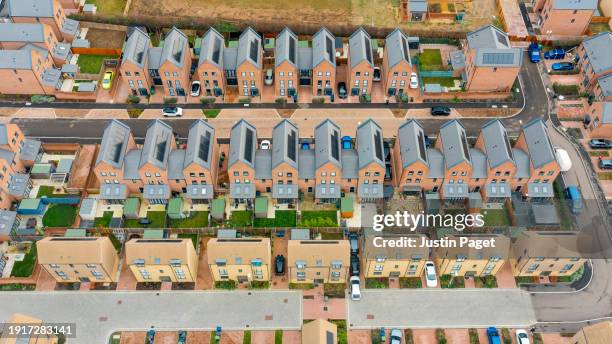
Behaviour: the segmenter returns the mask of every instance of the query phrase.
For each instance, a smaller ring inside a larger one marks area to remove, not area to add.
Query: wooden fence
[[[80,47],[72,47],[71,50],[73,54],[94,55],[105,55],[120,56],[122,52],[123,51],[119,48],[96,48],[92,47],[88,48]]]

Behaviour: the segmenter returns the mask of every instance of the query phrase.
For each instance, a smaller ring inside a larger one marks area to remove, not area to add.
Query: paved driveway
[[[348,301],[349,321],[351,328],[360,329],[384,327],[413,328],[472,328],[492,326],[505,327],[527,327],[533,325],[536,320],[528,293],[515,289],[492,289],[488,290],[476,289],[437,289],[397,290],[388,289],[384,290],[364,290],[360,301]]]
[[[196,292],[65,292],[43,293],[38,292],[0,293],[0,322],[7,321],[13,313],[24,313],[47,322],[66,323],[77,323],[77,338],[68,340],[68,344],[77,343],[104,343],[114,330],[144,330],[153,326],[160,330],[211,330],[220,325],[225,330],[243,330],[247,328],[253,330],[300,329],[302,324],[302,300],[300,292],[288,291],[270,291]]]

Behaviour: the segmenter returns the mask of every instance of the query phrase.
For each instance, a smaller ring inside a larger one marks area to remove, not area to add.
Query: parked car
[[[360,285],[360,281],[359,277],[353,275],[350,279],[350,284],[351,300],[356,301],[360,300],[361,298]]]
[[[436,272],[435,265],[432,261],[427,261],[425,265],[425,271],[426,283],[427,287],[433,288],[437,287],[438,284]]]
[[[390,335],[390,344],[401,344],[402,342],[403,333],[402,332],[400,329],[392,329]]]
[[[418,87],[418,78],[417,74],[413,72],[410,76],[410,82],[409,87],[412,89],[417,89]]]
[[[351,276],[359,276],[360,272],[359,264],[360,264],[359,258],[357,255],[353,254],[351,254],[350,261],[350,272]]]
[[[524,330],[516,330],[516,338],[517,344],[530,344],[529,337],[526,331]]]
[[[575,65],[573,63],[569,62],[560,62],[552,64],[552,70],[557,71],[569,70],[573,70],[575,67]]]
[[[138,223],[141,225],[149,225],[153,222],[150,219],[146,218],[143,218],[139,219]]]
[[[187,332],[183,330],[179,330],[181,331],[178,331],[178,344],[186,344]]]
[[[487,330],[487,336],[489,343],[490,344],[501,344],[500,337],[498,330],[494,327],[489,327]]]
[[[442,106],[436,106],[431,108],[431,115],[434,116],[446,116],[450,115],[451,111],[452,110],[448,107]]]
[[[355,255],[359,254],[359,249],[358,234],[356,233],[349,233],[348,237],[350,244],[351,254]]]
[[[564,49],[560,48],[555,48],[544,53],[544,58],[547,59],[562,59],[564,58],[566,54]]]
[[[601,169],[605,169],[607,170],[612,169],[612,159],[604,159],[600,157],[599,162],[599,166]]]
[[[533,63],[536,63],[541,61],[540,52],[540,47],[538,43],[534,42],[530,44],[528,49],[530,61]]]
[[[271,146],[271,144],[270,140],[262,140],[262,141],[260,145],[260,149],[263,150],[269,150]]]
[[[111,71],[107,71],[106,73],[105,71],[102,81],[102,88],[106,90],[110,89],[112,85],[112,81],[114,73]]]
[[[591,139],[589,142],[589,146],[593,149],[611,149],[612,147],[612,140],[604,139]]]
[[[275,273],[277,276],[281,276],[285,274],[285,257],[282,255],[277,255],[275,259]]]
[[[182,116],[183,110],[182,108],[178,107],[167,107],[162,110],[162,112],[164,117],[178,117]]]
[[[380,81],[381,79],[381,69],[378,67],[374,67],[373,74],[373,81],[376,82]]]
[[[265,73],[264,82],[265,85],[269,86],[273,84],[273,70],[271,69],[267,69]]]
[[[339,98],[343,99],[347,98],[348,93],[347,95],[346,83],[344,82],[340,82],[337,84],[338,96]]]
[[[191,91],[190,95],[193,97],[196,97],[200,95],[201,86],[200,81],[195,80],[195,81],[192,82],[191,87]]]
[[[559,147],[554,147],[554,150],[557,162],[559,163],[561,172],[566,172],[570,170],[572,166],[572,162],[567,151]]]

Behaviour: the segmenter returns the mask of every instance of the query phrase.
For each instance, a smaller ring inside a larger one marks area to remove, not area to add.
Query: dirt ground
[[[196,17],[206,17],[219,18],[225,20],[271,22],[280,21],[290,23],[318,24],[329,22],[338,24],[382,26],[391,28],[399,25],[405,28],[420,29],[436,28],[442,30],[452,30],[461,31],[470,30],[490,22],[492,17],[496,12],[495,0],[481,0],[465,1],[467,12],[464,21],[460,23],[450,22],[410,23],[403,22],[398,0],[298,0],[290,2],[275,0],[237,0],[229,2],[222,0],[177,0],[173,1],[151,0],[134,0],[131,5],[129,15],[162,16],[172,16],[183,17],[187,14]]]
[[[88,30],[86,38],[90,41],[91,47],[100,48],[122,48],[126,33],[122,31],[110,30],[94,29],[90,28]]]

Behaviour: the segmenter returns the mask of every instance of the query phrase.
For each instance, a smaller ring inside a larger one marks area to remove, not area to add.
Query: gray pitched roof
[[[353,68],[357,65],[363,61],[366,61],[369,65],[374,66],[373,62],[373,58],[371,40],[370,35],[362,28],[358,28],[349,38],[349,55],[351,68]]]
[[[138,149],[133,149],[128,152],[125,156],[124,160],[123,175],[124,179],[133,180],[140,180],[139,168],[139,164],[142,150]]]
[[[215,130],[210,124],[200,119],[192,123],[192,124],[189,130],[186,150],[183,167],[184,168],[188,167],[190,164],[195,163],[207,169],[211,170],[211,163],[214,158],[212,155],[214,146]]]
[[[313,52],[312,48],[308,47],[299,47],[298,50],[298,56],[297,60],[298,65],[298,69],[303,70],[309,70],[313,68]]]
[[[523,132],[528,150],[529,156],[534,168],[539,168],[546,164],[556,160],[553,149],[553,147],[548,136],[545,123],[540,119],[535,119],[523,127]]]
[[[601,123],[604,124],[612,124],[612,102],[604,102],[602,108],[602,118]]]
[[[412,12],[427,12],[428,4],[427,0],[409,0],[408,3],[408,9]]]
[[[523,53],[521,49],[511,47],[509,39],[506,33],[491,25],[487,25],[467,34],[468,48],[476,50],[475,65],[480,66],[511,67],[516,67],[522,64]]]
[[[169,61],[178,67],[182,67],[185,62],[189,64],[192,62],[186,60],[187,56],[187,52],[189,48],[189,44],[187,36],[181,31],[175,27],[173,27],[170,32],[166,35],[163,48],[161,54],[160,65],[166,62],[164,61]]]
[[[168,180],[180,180],[184,179],[183,166],[185,158],[185,149],[173,149],[170,153],[168,160]]]
[[[484,125],[481,131],[483,139],[485,151],[488,159],[489,167],[494,168],[508,161],[513,162],[513,159],[511,147],[506,130],[502,124],[497,118]]]
[[[314,150],[301,150],[300,148],[298,155],[298,178],[302,180],[305,179],[315,179],[315,154]]]
[[[243,162],[250,167],[255,168],[255,155],[257,144],[257,132],[255,127],[245,120],[241,120],[232,127],[230,135],[230,150],[228,164],[230,167],[239,161]]]
[[[44,31],[44,26],[39,23],[0,23],[0,42],[45,42]]]
[[[0,69],[32,69],[32,56],[31,51],[27,50],[0,50]]]
[[[290,29],[286,27],[279,34],[276,38],[275,43],[275,66],[277,67],[285,61],[288,61],[289,63],[297,68],[298,64],[297,60],[298,58],[298,37]]]
[[[270,150],[257,150],[255,154],[255,179],[272,179],[272,154]]]
[[[371,119],[369,119],[357,128],[357,147],[359,159],[359,169],[363,168],[374,162],[383,167],[385,166],[383,147],[383,136],[381,127]]]
[[[515,173],[514,178],[529,178],[530,176],[529,156],[522,150],[517,148],[512,149],[515,163],[517,168]]]
[[[143,167],[147,162],[161,169],[166,169],[168,164],[168,158],[171,148],[171,144],[174,139],[172,127],[160,120],[154,120],[149,126],[147,130],[144,144],[142,149],[142,153],[140,159],[139,167]]]
[[[386,37],[386,41],[385,45],[388,68],[391,68],[405,60],[411,66],[411,61],[409,52],[408,41],[406,35],[398,28],[393,31]]]
[[[475,148],[471,148],[470,151],[471,160],[473,169],[472,168],[472,173],[471,178],[478,179],[476,178],[482,179],[487,177],[487,156],[479,149]]]
[[[102,162],[109,164],[115,168],[120,168],[122,167],[127,150],[128,142],[131,135],[131,130],[129,126],[117,120],[111,120],[107,125],[104,131],[99,151],[97,156],[96,165]]]
[[[465,161],[471,163],[468,144],[465,129],[461,123],[457,120],[453,120],[444,124],[440,129],[440,138],[442,141],[442,151],[446,165],[446,168],[449,169],[460,163]]]
[[[7,236],[10,235],[14,226],[17,215],[17,212],[14,211],[0,210],[0,234]]]
[[[156,70],[160,68],[161,62],[162,48],[158,47],[151,47],[148,51],[148,68],[154,70]]]
[[[262,51],[261,36],[252,29],[253,28],[248,27],[245,31],[243,31],[239,38],[236,62],[236,66],[239,66],[248,61],[258,68],[261,68],[262,65],[261,56]]]
[[[123,184],[102,184],[100,187],[100,199],[105,200],[122,200],[126,199],[128,194],[127,189],[127,185]]]
[[[313,36],[312,43],[312,66],[313,68],[317,66],[322,62],[325,61],[329,62],[332,66],[336,66],[335,48],[334,44],[335,38],[324,26]]]
[[[586,51],[590,63],[593,69],[594,73],[598,74],[606,71],[612,69],[612,52],[612,33],[609,31],[603,32],[586,39],[582,42],[583,46]]]
[[[225,45],[223,36],[216,30],[211,27],[204,36],[202,40],[201,48],[198,65],[208,62],[221,69],[223,69],[224,63],[224,51]]]
[[[42,142],[34,139],[27,138],[23,140],[23,144],[20,149],[19,156],[21,160],[31,161],[35,161],[39,154],[41,150]]]
[[[340,128],[333,122],[328,119],[318,125],[315,129],[315,160],[317,169],[325,164],[330,162],[341,168],[340,152],[341,148],[340,135]]]
[[[354,149],[343,149],[341,154],[342,156],[342,179],[357,179],[359,176],[359,157],[357,151]]]
[[[297,169],[298,167],[298,151],[299,147],[298,138],[299,138],[297,126],[290,122],[289,120],[285,119],[274,127],[272,135],[272,168],[276,167],[282,163],[286,163]]]
[[[123,56],[122,63],[129,61],[142,68],[143,68],[147,60],[149,50],[151,43],[149,35],[138,27],[135,27],[127,40],[123,50]]]
[[[6,124],[2,123],[0,123],[0,144],[4,145],[8,144],[8,133],[7,129]]]
[[[399,144],[400,149],[401,167],[406,168],[417,161],[421,161],[428,165],[427,152],[424,139],[425,135],[422,126],[415,120],[413,119],[401,125],[398,130],[398,139],[396,144]]]
[[[223,49],[223,60],[224,64],[223,69],[226,70],[235,70],[237,65],[236,66],[236,61],[238,52],[238,48],[229,48],[227,47]]]
[[[441,152],[437,149],[433,148],[427,148],[427,155],[429,158],[429,167],[428,178],[444,178],[445,174],[445,168],[444,157]]]
[[[612,74],[608,74],[608,75],[601,77],[597,80],[598,86],[599,86],[604,97],[612,97]]]
[[[8,4],[7,5],[10,16],[15,17],[29,17],[48,18],[53,17],[55,12],[53,6],[53,0],[7,0]]]
[[[598,5],[598,0],[557,0],[553,2],[553,9],[566,10],[596,10]]]

